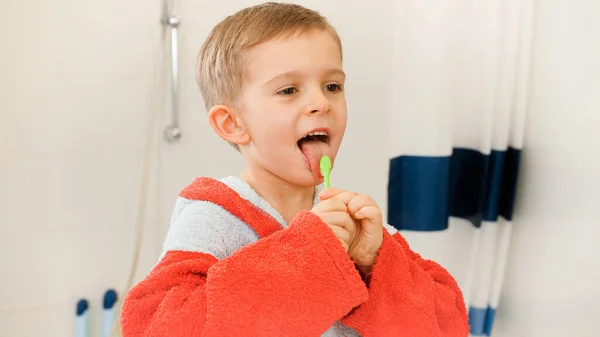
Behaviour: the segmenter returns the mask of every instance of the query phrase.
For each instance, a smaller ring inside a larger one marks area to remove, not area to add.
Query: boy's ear
[[[240,118],[238,118],[239,111],[227,105],[217,105],[210,109],[208,113],[208,121],[216,133],[222,138],[231,143],[239,145],[244,145],[250,143],[250,136],[247,131]]]

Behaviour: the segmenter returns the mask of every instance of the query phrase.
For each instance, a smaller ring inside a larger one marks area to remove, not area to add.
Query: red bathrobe
[[[366,337],[404,336],[409,337],[468,337],[468,320],[464,301],[460,289],[451,275],[437,263],[423,259],[409,248],[408,244],[399,233],[391,234],[385,230],[382,245],[372,272],[366,279],[361,276],[333,233],[320,218],[308,211],[300,212],[286,229],[266,212],[242,197],[222,182],[208,178],[200,178],[181,192],[180,197],[192,201],[204,201],[218,205],[250,226],[260,238],[220,260],[208,253],[178,250],[168,250],[147,277],[133,288],[125,298],[121,315],[122,337],[276,336],[320,336],[338,320]]]

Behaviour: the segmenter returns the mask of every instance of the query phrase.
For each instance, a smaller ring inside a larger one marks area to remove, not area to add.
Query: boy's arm
[[[379,336],[445,337],[457,337],[468,336],[469,330],[467,313],[461,291],[454,279],[445,269],[435,262],[423,259],[409,248],[408,242],[396,231],[393,235],[384,230],[384,239],[371,274],[366,277],[369,287],[369,299],[341,321],[345,324],[355,329],[364,337]]]
[[[122,333],[124,337],[159,336],[180,337],[219,336],[275,336],[287,331],[296,335],[320,335],[351,310],[367,299],[367,290],[353,264],[329,228],[315,215],[309,212],[302,212],[291,222],[290,226],[239,250],[229,257],[220,260],[209,254],[197,252],[170,251],[144,280],[130,291],[125,299],[121,317]]]

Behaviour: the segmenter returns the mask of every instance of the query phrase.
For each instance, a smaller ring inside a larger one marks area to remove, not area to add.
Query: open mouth
[[[298,141],[298,145],[301,149],[303,143],[308,143],[312,142],[323,143],[329,145],[330,139],[328,133],[324,131],[315,131],[317,132],[312,132],[308,134],[304,137],[302,138]]]
[[[328,130],[322,129],[314,129],[298,141],[298,147],[304,156],[307,166],[313,174],[314,177],[318,179],[322,178],[320,170],[320,160],[325,155],[331,156],[332,155],[330,147],[330,136]]]

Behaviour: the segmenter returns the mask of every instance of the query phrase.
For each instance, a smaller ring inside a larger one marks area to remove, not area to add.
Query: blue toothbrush
[[[76,337],[90,337],[90,328],[89,305],[87,299],[82,299],[78,301],[76,308],[75,332]]]
[[[111,333],[112,328],[115,317],[115,310],[117,299],[118,299],[116,291],[110,288],[105,294],[103,300],[103,305],[101,335],[103,337],[109,337]]]

